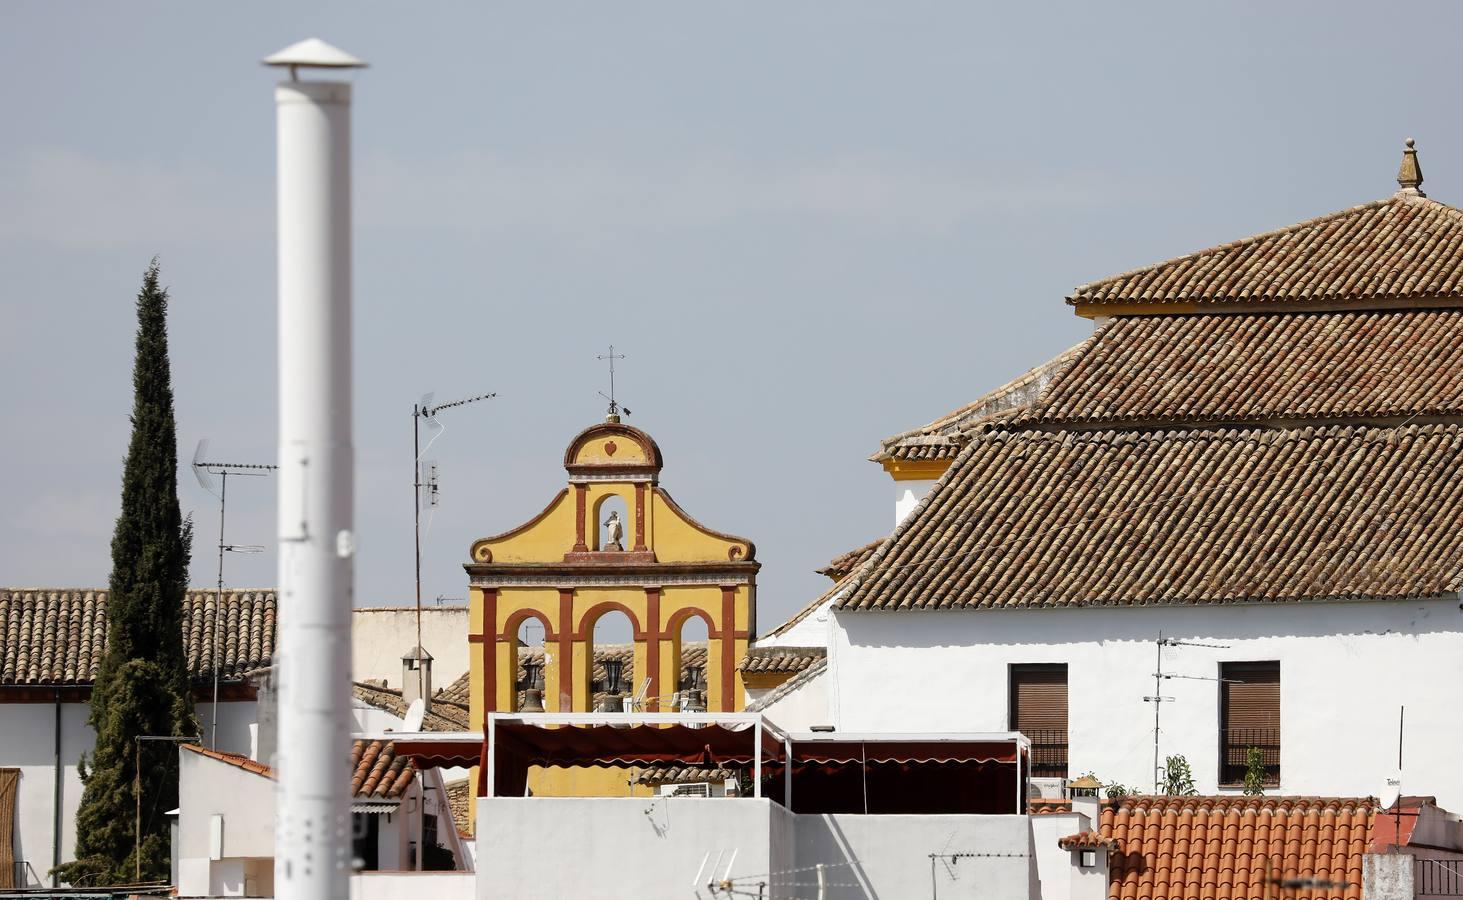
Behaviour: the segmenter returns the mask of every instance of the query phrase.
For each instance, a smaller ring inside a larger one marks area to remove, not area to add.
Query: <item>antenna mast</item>
[[[1198,647],[1216,649],[1228,649],[1228,645],[1219,645],[1182,641],[1170,638],[1165,638],[1161,629],[1155,642],[1156,654],[1156,666],[1154,676],[1154,695],[1143,697],[1144,701],[1154,703],[1153,754],[1154,794],[1159,794],[1162,788],[1162,778],[1160,766],[1161,705],[1165,702],[1175,702],[1175,697],[1162,695],[1162,681],[1178,678],[1194,680],[1232,681],[1228,679],[1166,673],[1163,670],[1162,650],[1166,646]]]
[[[438,412],[497,397],[495,391],[433,406],[434,393],[427,393],[414,405],[412,414],[414,449],[413,457],[415,596],[416,647],[420,655],[422,644],[421,540],[421,510],[425,502],[427,506],[434,508],[438,505],[439,486],[437,468],[434,463],[422,464],[422,456],[445,428],[435,419]],[[425,449],[421,445],[420,436],[421,424],[425,421],[434,432]],[[417,667],[418,679],[418,697],[424,694],[425,674],[419,658]],[[423,487],[428,489],[424,498]]]
[[[274,465],[211,462],[201,459],[207,454],[208,442],[205,438],[197,446],[191,467],[201,487],[213,495],[211,475],[220,475],[220,488],[216,495],[220,502],[217,579],[212,641],[213,690],[209,747],[217,750],[217,734],[220,675],[221,669],[220,631],[223,614],[224,562],[225,552],[251,553],[263,553],[264,547],[260,545],[234,545],[225,543],[227,481],[229,476],[264,477],[278,467]]]

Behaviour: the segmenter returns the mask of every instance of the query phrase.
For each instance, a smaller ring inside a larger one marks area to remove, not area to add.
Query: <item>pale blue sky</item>
[[[532,517],[562,484],[561,452],[573,433],[602,416],[603,345],[625,351],[620,394],[666,452],[663,484],[701,521],[757,542],[764,630],[824,588],[816,566],[888,530],[893,502],[888,478],[866,458],[882,436],[928,421],[1089,334],[1061,300],[1079,282],[1390,194],[1404,136],[1416,136],[1429,194],[1448,203],[1463,197],[1463,112],[1456,45],[1463,9],[1451,4],[1261,3],[882,4],[836,3],[331,4],[9,3],[0,8],[0,267],[0,421],[7,423],[0,528],[0,585],[104,585],[130,402],[132,299],[149,257],[158,253],[173,294],[173,365],[182,456],[206,436],[219,457],[265,461],[274,455],[273,77],[257,59],[301,38],[317,35],[373,63],[356,81],[358,596],[364,606],[411,599],[410,404],[429,389],[443,399],[495,389],[502,399],[453,413],[436,448],[444,494],[425,545],[425,596],[464,597],[467,544]],[[273,544],[273,484],[240,484],[230,508],[237,542]],[[180,495],[199,518],[194,583],[212,583],[215,506],[184,470]],[[230,560],[232,585],[273,585],[273,554]]]

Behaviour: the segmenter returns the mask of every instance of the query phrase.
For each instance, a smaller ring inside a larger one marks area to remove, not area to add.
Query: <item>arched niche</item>
[[[595,499],[591,508],[587,531],[588,546],[591,551],[617,550],[622,552],[633,548],[634,526],[632,499],[628,493],[617,490],[612,490]],[[608,529],[606,523],[612,513],[616,514],[621,528],[618,548],[607,547],[606,539]]]

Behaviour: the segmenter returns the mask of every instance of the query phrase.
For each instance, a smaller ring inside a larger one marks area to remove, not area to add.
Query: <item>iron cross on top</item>
[[[598,360],[608,360],[609,364],[610,384],[610,392],[607,396],[602,390],[598,393],[609,401],[607,420],[613,422],[618,422],[621,409],[616,400],[615,391],[615,361],[626,359],[625,355],[615,353],[614,346],[610,344],[608,354],[597,355]],[[627,415],[632,414],[630,409],[624,408],[623,412]]]

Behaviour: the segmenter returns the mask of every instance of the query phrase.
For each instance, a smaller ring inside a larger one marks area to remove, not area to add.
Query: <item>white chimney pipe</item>
[[[278,504],[279,551],[278,748],[275,896],[281,900],[345,900],[348,894],[350,839],[349,793],[350,625],[354,545],[351,355],[350,83],[296,80],[301,67],[354,68],[364,63],[315,39],[297,44],[266,59],[265,64],[290,68],[290,80],[277,86],[279,455]]]

